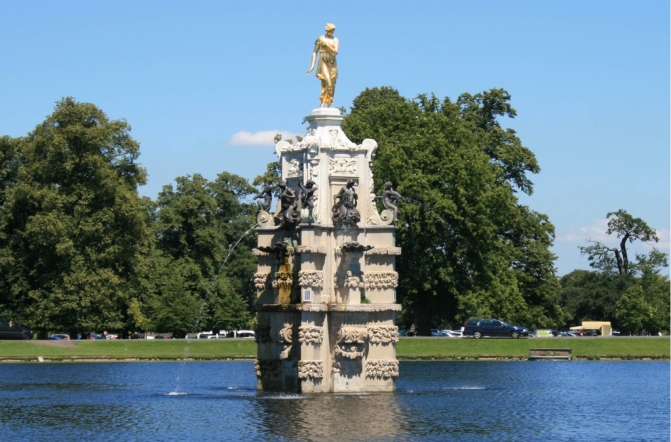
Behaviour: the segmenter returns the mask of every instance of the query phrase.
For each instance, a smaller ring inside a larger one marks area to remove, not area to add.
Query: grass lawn
[[[670,349],[669,337],[650,337],[632,338],[626,337],[604,338],[566,338],[494,339],[422,338],[402,338],[397,345],[397,355],[399,359],[473,359],[488,358],[527,359],[530,348],[572,348],[572,358],[587,359],[607,359],[611,358],[632,359],[669,359]],[[0,360],[15,360],[35,361],[39,355],[48,360],[88,360],[95,359],[118,360],[176,360],[186,358],[205,360],[214,360],[254,358],[256,354],[256,343],[251,339],[228,339],[222,340],[137,340],[81,341],[0,341]]]
[[[644,358],[669,359],[670,349],[670,342],[668,337],[659,338],[653,337],[630,338],[626,337],[602,338],[550,338],[512,339],[465,339],[451,338],[445,339],[412,337],[403,339],[397,344],[397,356],[401,359],[440,359],[485,358],[489,357],[504,358],[528,358],[530,348],[572,348],[572,358],[603,359],[609,358],[636,359]]]

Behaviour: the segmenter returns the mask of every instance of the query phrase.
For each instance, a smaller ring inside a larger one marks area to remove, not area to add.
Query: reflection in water
[[[326,394],[297,396],[259,395],[256,405],[259,415],[264,417],[258,422],[264,426],[264,433],[273,439],[284,438],[291,440],[332,440],[336,439],[353,440],[387,440],[399,436],[403,431],[400,424],[402,420],[397,396],[392,393],[377,393],[375,394]]]
[[[402,362],[396,393],[360,394],[319,394],[309,395],[258,393],[252,362],[188,363],[181,370],[182,391],[177,394],[169,387],[181,367],[175,363],[0,364],[0,439],[41,441],[68,440],[205,440],[212,441],[301,440],[449,440],[470,441],[493,440],[669,440],[669,361],[655,362]]]

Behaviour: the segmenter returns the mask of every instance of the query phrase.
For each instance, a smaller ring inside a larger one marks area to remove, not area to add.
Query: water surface
[[[340,394],[308,395],[257,393],[252,362],[0,364],[0,432],[3,440],[124,440],[209,440],[409,440],[502,441],[525,440],[584,441],[669,441],[669,362],[468,362],[401,362],[396,394]]]

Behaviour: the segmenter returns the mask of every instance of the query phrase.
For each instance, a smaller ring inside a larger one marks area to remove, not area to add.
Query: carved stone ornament
[[[302,170],[303,166],[297,159],[288,160],[289,166],[287,170],[287,178],[301,177],[303,174]]]
[[[283,328],[279,330],[280,343],[281,342],[286,344],[290,344],[292,343],[293,333],[293,325],[290,323],[286,323]]]
[[[402,249],[399,247],[376,247],[376,248],[366,251],[364,254],[368,256],[373,255],[401,255]]]
[[[252,255],[258,257],[263,257],[270,256],[270,254],[269,253],[258,249],[259,248],[256,248],[252,249]]]
[[[273,359],[258,359],[254,361],[255,370],[257,378],[266,378],[275,377],[279,376],[280,372],[280,361]]]
[[[309,326],[299,326],[299,343],[303,344],[314,345],[322,345],[323,341],[324,332],[323,327]]]
[[[365,344],[368,334],[367,328],[362,326],[343,326],[338,330],[336,338],[336,343],[353,344]]]
[[[398,272],[365,272],[364,275],[364,283],[365,289],[392,289],[398,286]]]
[[[290,290],[293,286],[293,274],[289,272],[275,272],[275,279],[272,283],[273,288],[283,289],[286,290]]]
[[[335,345],[334,352],[335,356],[340,357],[345,359],[349,359],[353,360],[358,358],[362,358],[364,354],[364,349],[359,349],[356,345],[348,346],[350,347],[345,346],[341,347],[342,346]]]
[[[271,246],[261,246],[257,247],[257,249],[253,249],[253,254],[256,256],[265,256],[274,255],[276,259],[280,260],[283,257],[287,255],[293,255],[295,251],[294,247],[287,246],[284,242],[278,241],[275,245]],[[257,250],[266,254],[262,255],[257,252],[254,252],[256,250]]]
[[[329,158],[329,176],[334,175],[350,175],[357,176],[357,160],[350,158]]]
[[[347,276],[344,281],[344,287],[355,288],[364,288],[364,284],[362,283],[360,278],[351,274],[351,271],[347,271]]]
[[[323,379],[323,361],[302,361],[298,361],[298,379]]]
[[[284,140],[282,140],[275,144],[275,149],[278,156],[282,153],[287,152],[294,152],[303,150],[305,147],[301,145],[304,143],[299,143],[295,145]]]
[[[323,273],[322,271],[304,270],[299,271],[299,279],[298,284],[302,287],[308,287],[319,288],[319,289],[323,288],[324,282]]]
[[[257,223],[258,223],[260,227],[271,227],[275,226],[274,217],[267,212],[265,211],[260,211],[257,215]]]
[[[341,252],[363,252],[368,251],[375,248],[371,245],[363,245],[356,241],[349,241],[344,243],[340,247]]]
[[[255,328],[255,341],[258,343],[268,343],[272,342],[271,333],[270,335],[271,327],[268,325],[257,325]]]
[[[382,226],[383,225],[391,225],[394,221],[394,212],[388,209],[386,209],[381,212],[380,217]]]
[[[398,326],[368,326],[368,336],[370,344],[375,344],[388,345],[399,341],[398,330]]]
[[[295,247],[295,253],[299,254],[306,253],[320,254],[324,255],[327,253],[327,249],[325,246],[309,245],[300,245]]]
[[[258,272],[254,274],[254,284],[257,290],[264,290],[267,286],[268,281],[270,274],[271,273]]]
[[[397,360],[367,360],[365,367],[366,373],[366,377],[371,378],[378,378],[387,379],[399,376],[399,365]]]

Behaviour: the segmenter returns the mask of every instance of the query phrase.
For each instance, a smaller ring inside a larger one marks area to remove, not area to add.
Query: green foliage
[[[621,209],[607,214],[608,222],[608,228],[606,232],[609,235],[615,234],[617,238],[621,239],[619,248],[610,248],[598,242],[594,242],[589,246],[579,246],[582,255],[587,255],[591,267],[603,271],[616,271],[621,275],[628,273],[635,274],[642,271],[647,266],[668,267],[666,255],[655,249],[648,255],[637,255],[636,262],[630,263],[627,248],[627,243],[631,243],[637,240],[644,242],[658,242],[659,238],[655,230],[650,227],[640,218],[633,217],[624,210]]]
[[[421,95],[415,100],[406,100],[393,89],[384,87],[364,90],[357,98],[342,128],[352,141],[359,143],[365,138],[375,138],[380,146],[373,166],[378,194],[385,180],[392,181],[398,191],[414,204],[401,204],[396,241],[404,249],[396,264],[401,278],[398,293],[405,310],[402,316],[417,323],[421,334],[428,334],[431,324],[464,320],[470,316],[491,316],[531,326],[549,326],[563,321],[563,313],[555,300],[559,289],[553,264],[554,256],[549,250],[554,238],[554,228],[546,216],[519,204],[515,196],[517,189],[530,194],[533,186],[526,173],[537,173],[539,169],[533,153],[523,146],[513,130],[501,128],[496,118],[500,116],[515,117],[507,92],[497,89],[474,95],[464,94],[454,103],[447,98],[441,101],[434,96]]]
[[[249,321],[249,308],[254,301],[255,292],[251,280],[256,267],[251,252],[255,240],[254,235],[246,235],[231,253],[237,241],[250,229],[255,211],[252,205],[244,202],[245,198],[255,193],[255,189],[239,176],[223,172],[211,183],[199,174],[176,178],[176,189],[171,185],[164,186],[156,202],[155,223],[158,252],[154,258],[153,281],[155,295],[151,303],[151,314],[156,330],[171,331],[175,336],[183,336],[192,330],[197,320],[201,321],[199,328],[215,330],[241,328]]]
[[[668,267],[668,256],[655,248],[647,254],[637,254],[632,262],[628,257],[627,244],[637,240],[645,242],[658,241],[657,233],[643,220],[632,216],[623,210],[607,213],[609,219],[607,234],[616,236],[620,241],[619,247],[610,248],[598,242],[580,248],[582,254],[588,255],[590,266],[596,270],[592,272],[577,270],[562,278],[561,303],[571,315],[573,324],[585,320],[600,320],[611,321],[614,327],[633,333],[638,333],[644,330],[653,333],[669,330],[669,278],[660,274],[663,268]]]
[[[150,215],[137,194],[137,186],[145,183],[146,173],[136,162],[139,155],[139,144],[129,136],[130,126],[124,121],[112,121],[96,106],[66,98],[56,104],[54,113],[25,137],[14,139],[3,137],[0,141],[0,305],[17,319],[39,331],[51,330],[88,331],[105,329],[120,330],[128,327],[130,319],[128,313],[131,300],[140,298],[137,288],[141,286],[143,262],[152,245]]]

